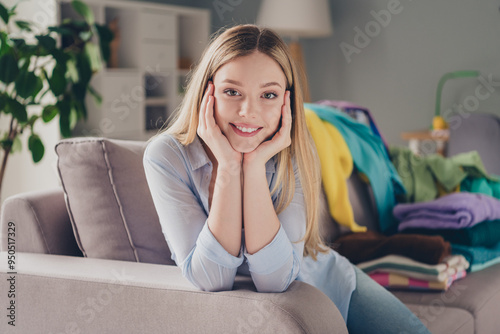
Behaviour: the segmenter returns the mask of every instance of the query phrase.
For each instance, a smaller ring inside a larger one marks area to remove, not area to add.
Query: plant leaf
[[[0,141],[0,147],[4,150],[6,150],[12,147],[12,140],[8,139],[8,133],[6,132],[5,131],[4,136]]]
[[[102,103],[102,96],[90,85],[88,85],[87,89],[88,91],[93,97],[96,103],[96,105],[101,105]]]
[[[38,94],[39,94],[43,87],[43,83],[42,79],[38,76],[36,76],[35,83],[35,88],[32,94],[33,102]]]
[[[22,150],[22,144],[21,140],[19,136],[16,136],[13,141],[12,144],[11,149],[11,153],[21,152]]]
[[[32,157],[34,162],[36,163],[40,161],[43,158],[44,154],[44,146],[39,136],[35,134],[33,134],[29,137],[28,141],[28,145],[29,149],[32,153]]]
[[[14,56],[12,54],[8,53],[0,57],[0,81],[1,81],[7,84],[14,81],[18,75],[19,71],[18,65],[16,60]]]
[[[84,17],[85,21],[90,25],[94,24],[94,22],[95,22],[93,13],[86,4],[81,1],[77,0],[73,0],[71,4],[77,13]]]
[[[18,38],[11,38],[11,41],[14,43],[15,47],[20,49],[24,46],[26,45],[26,41],[24,39]]]
[[[12,7],[8,10],[9,16],[12,16],[16,14],[16,8],[17,8],[19,1],[18,2],[18,3],[17,3]]]
[[[46,106],[42,111],[42,119],[44,123],[47,123],[54,119],[54,117],[56,117],[59,112],[59,111],[55,105],[49,105],[51,106]]]
[[[74,128],[76,125],[79,118],[78,113],[78,111],[76,105],[76,101],[73,100],[71,104],[71,109],[69,117],[69,125],[70,129],[74,129]]]
[[[86,86],[80,82],[72,85],[72,91],[74,95],[77,100],[82,100],[85,98],[86,92]]]
[[[28,70],[30,63],[31,58],[29,57],[25,58],[21,58],[18,63],[18,66],[20,66],[20,70],[23,71],[28,71]]]
[[[60,129],[61,135],[65,138],[67,138],[71,136],[71,130],[69,124],[70,124],[69,119],[70,114],[71,110],[69,100],[70,99],[68,95],[64,95],[66,96],[62,100],[58,101],[56,105],[59,111],[60,119]]]
[[[6,98],[4,94],[0,94],[0,113],[5,111],[4,108],[5,110],[6,102],[7,104]]]
[[[15,82],[15,88],[17,92],[17,95],[23,98],[34,97],[35,90],[37,89],[37,82],[39,79],[33,72],[21,71],[21,72]]]
[[[66,65],[66,75],[65,73],[66,78],[71,80],[74,84],[75,83],[79,81],[79,77],[78,70],[76,66],[75,61],[75,60],[71,58],[67,60]]]
[[[87,120],[87,111],[85,99],[83,99],[78,101],[77,102],[77,107],[78,111],[79,119],[82,119]]]
[[[106,63],[109,59],[110,55],[110,42],[113,40],[114,36],[113,32],[106,26],[104,25],[95,24],[95,27],[98,33],[99,37],[99,44],[103,59]]]
[[[102,61],[100,56],[100,52],[96,44],[89,42],[87,42],[84,49],[85,54],[89,62],[92,72],[94,73],[98,71],[102,68]]]
[[[31,128],[39,117],[40,119],[40,116],[38,115],[32,115],[29,119],[27,123],[27,125],[31,126]]]
[[[9,98],[8,98],[6,102],[6,104],[5,108],[6,112],[12,114],[14,118],[16,118],[19,122],[23,123],[27,122],[27,114],[26,107],[20,103],[16,100]]]
[[[80,39],[81,39],[86,42],[90,40],[93,34],[92,31],[88,30],[89,31],[83,31],[79,33],[79,35]]]
[[[52,92],[56,97],[64,93],[66,89],[67,81],[65,75],[66,71],[66,67],[64,64],[58,63],[57,63],[52,72],[52,77],[48,80],[50,88],[51,88]]]
[[[46,35],[38,35],[34,37],[36,37],[40,44],[41,45],[49,52],[50,52],[56,48],[56,43],[55,39],[50,36]]]
[[[32,24],[27,21],[22,20],[19,20],[15,21],[15,23],[21,30],[25,30],[31,32],[32,32],[31,25]]]
[[[91,64],[89,59],[86,54],[87,53],[81,53],[76,56],[77,63],[76,61],[76,66],[78,71],[79,81],[84,86],[83,88],[85,92],[86,87],[90,81],[92,74],[93,74]]]
[[[61,35],[67,35],[71,36],[73,34],[71,30],[72,29],[70,29],[63,27],[52,26],[47,28],[49,32],[55,32]]]
[[[4,31],[0,31],[0,56],[1,56],[7,53],[11,50],[11,47],[8,42],[9,38],[6,32]]]
[[[51,105],[44,107],[44,108],[42,112],[42,120],[46,123],[50,122],[59,112],[59,111],[56,105]]]
[[[5,23],[6,24],[8,24],[9,20],[9,15],[8,11],[1,2],[0,4],[0,16]]]
[[[64,63],[68,61],[68,59],[70,59],[69,55],[65,53],[61,50],[56,48],[57,49],[53,49],[50,53],[58,63]]]

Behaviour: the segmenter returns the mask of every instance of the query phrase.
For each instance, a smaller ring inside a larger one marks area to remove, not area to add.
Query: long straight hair
[[[306,205],[306,232],[303,239],[304,243],[304,256],[310,255],[316,260],[318,252],[327,252],[327,248],[320,235],[318,222],[319,214],[319,198],[321,191],[321,173],[319,159],[313,140],[307,128],[303,103],[301,75],[291,56],[288,48],[281,38],[272,30],[258,27],[251,24],[235,26],[225,30],[221,29],[212,36],[210,44],[204,51],[200,61],[194,70],[190,73],[185,97],[171,120],[169,127],[159,131],[150,141],[163,132],[170,134],[183,145],[190,145],[197,135],[197,128],[202,97],[209,81],[213,78],[218,69],[225,64],[237,58],[249,55],[255,52],[263,53],[277,62],[281,67],[286,78],[287,89],[290,93],[292,117],[291,145],[277,154],[277,181],[271,192],[273,196],[281,184],[281,189],[275,209],[277,214],[281,213],[292,201],[295,190],[295,179],[292,162],[292,155],[296,160]]]

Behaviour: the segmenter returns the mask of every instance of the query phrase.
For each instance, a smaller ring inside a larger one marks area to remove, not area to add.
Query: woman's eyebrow
[[[226,79],[221,82],[223,83],[229,83],[240,86],[244,86],[243,85],[241,82],[234,80],[230,79]],[[267,82],[269,83],[262,84],[260,87],[262,88],[271,86],[276,85],[280,87],[281,89],[281,85],[277,82]]]
[[[282,88],[280,84],[277,82],[268,82],[268,83],[261,85],[261,88],[267,87],[275,85],[280,86],[278,87]]]

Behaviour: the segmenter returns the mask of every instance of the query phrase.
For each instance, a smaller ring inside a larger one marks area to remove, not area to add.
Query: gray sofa
[[[62,180],[60,188],[21,194],[6,199],[1,210],[0,287],[3,312],[0,333],[347,333],[344,322],[334,304],[317,289],[296,280],[284,293],[257,293],[249,277],[237,276],[233,291],[215,292],[199,291],[183,278],[180,269],[167,258],[163,264],[139,262],[149,245],[142,245],[136,233],[144,232],[147,221],[159,228],[158,218],[152,204],[142,167],[142,154],[146,143],[98,138],[75,138],[62,141],[55,147],[59,157],[58,168]],[[432,333],[495,333],[500,326],[497,308],[500,304],[500,264],[455,282],[446,293],[394,292],[428,327]],[[353,174],[348,182],[350,195],[357,223],[376,230],[376,215],[370,189]],[[128,241],[134,250],[135,260],[124,253],[113,254],[106,258],[106,251],[117,247],[114,237],[102,232],[92,235],[92,230],[108,225],[117,231],[125,225]],[[323,192],[321,224],[323,234],[330,242],[345,231],[330,218]],[[15,227],[15,259],[13,268],[8,268],[8,227]],[[6,306],[13,299],[15,303],[15,327],[8,325]],[[12,286],[8,279],[15,276],[15,298],[5,298]],[[100,237],[100,248],[92,250],[91,242]],[[99,219],[100,207],[110,215]],[[161,233],[151,237],[152,243],[162,239]],[[89,210],[84,202],[90,202],[96,210]],[[122,225],[113,226],[115,221]]]

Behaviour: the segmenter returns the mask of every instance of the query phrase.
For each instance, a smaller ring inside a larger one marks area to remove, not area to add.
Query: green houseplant
[[[106,26],[95,23],[92,11],[81,1],[75,0],[71,2],[73,9],[83,18],[80,20],[65,19],[59,25],[46,28],[43,33],[35,33],[35,24],[22,20],[16,20],[16,6],[8,9],[0,2],[0,19],[3,27],[0,31],[0,115],[9,120],[10,124],[7,131],[0,134],[0,144],[2,151],[0,175],[0,192],[9,154],[23,150],[19,135],[26,131],[30,131],[27,146],[35,163],[39,162],[44,154],[44,146],[42,140],[34,130],[34,125],[39,119],[47,124],[59,114],[59,127],[62,138],[71,137],[71,131],[78,120],[87,118],[85,98],[88,91],[100,103],[102,98],[89,84],[93,74],[100,70],[109,57],[109,45],[114,36]],[[36,108],[37,112],[28,112]]]

